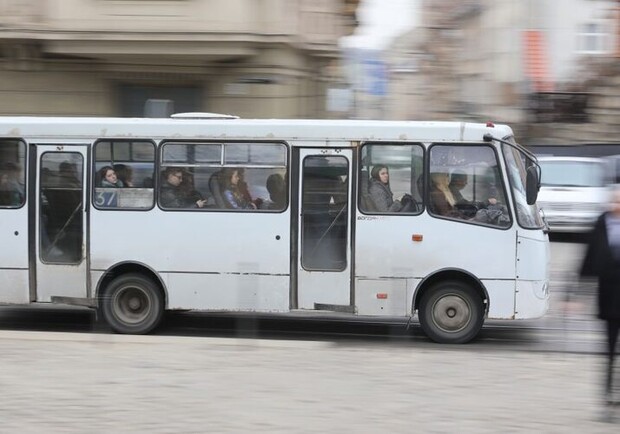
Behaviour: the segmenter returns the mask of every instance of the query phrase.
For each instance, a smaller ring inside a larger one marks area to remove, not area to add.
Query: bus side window
[[[406,215],[417,214],[421,212],[423,203],[422,196],[418,191],[419,181],[423,172],[423,149],[421,145],[415,144],[400,144],[382,143],[380,144],[367,144],[362,147],[362,162],[359,174],[359,207],[362,212],[370,214],[389,214]]]
[[[2,140],[0,143],[0,207],[20,208],[25,202],[26,198],[25,172],[23,168],[25,167],[25,145],[21,142],[13,140],[6,141]]]
[[[82,171],[84,162],[81,154],[69,152],[46,152],[41,157],[40,165],[41,169],[40,212],[40,254],[43,261],[58,263],[79,263],[83,257],[83,221],[81,212],[83,208],[83,186]]]
[[[430,149],[430,174],[429,197],[431,202],[429,208],[430,213],[440,217],[494,226],[506,227],[511,224],[510,216],[507,206],[505,189],[503,183],[496,154],[491,146],[453,145],[434,144]]]
[[[93,203],[96,208],[107,209],[125,208],[134,209],[151,209],[154,201],[154,189],[153,191],[155,145],[149,141],[140,141],[106,140],[95,143],[95,162]],[[102,169],[106,169],[104,174]]]

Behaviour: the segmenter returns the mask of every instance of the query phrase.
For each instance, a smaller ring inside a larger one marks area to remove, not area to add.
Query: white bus
[[[284,313],[344,316],[418,318],[425,333],[436,342],[463,343],[476,336],[485,319],[522,319],[542,316],[548,308],[549,244],[535,200],[539,173],[535,157],[516,143],[509,126],[450,122],[315,120],[246,120],[206,114],[185,114],[166,119],[23,117],[0,117],[0,304],[63,303],[97,308],[114,331],[121,333],[147,333],[157,326],[165,310]]]

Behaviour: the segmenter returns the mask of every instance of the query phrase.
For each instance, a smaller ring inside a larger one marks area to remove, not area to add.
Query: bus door
[[[352,311],[351,289],[351,199],[352,149],[327,148],[299,149],[298,162],[300,180],[297,205],[298,209],[297,264],[297,307],[301,309]]]
[[[22,140],[2,139],[0,143],[0,297],[0,303],[26,303],[30,302],[29,285],[28,230],[28,204],[26,200],[26,193],[28,184],[26,180],[26,156],[27,150],[26,145]]]
[[[36,153],[37,157],[37,196],[35,236],[36,268],[36,301],[49,302],[54,297],[76,297],[83,298],[87,296],[87,264],[86,257],[87,199],[86,190],[87,146],[79,145],[38,145]]]

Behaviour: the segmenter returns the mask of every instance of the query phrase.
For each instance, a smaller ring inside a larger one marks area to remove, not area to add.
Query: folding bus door
[[[348,149],[330,148],[305,148],[299,150],[297,161],[299,169],[298,221],[297,254],[297,294],[298,308],[324,310],[351,311],[351,198],[352,151]]]
[[[88,166],[87,147],[82,145],[38,145],[37,150],[37,173],[36,242],[36,301],[49,302],[51,298],[57,296],[82,298],[87,296],[87,264],[86,255],[87,238],[86,234],[87,222],[86,170]]]

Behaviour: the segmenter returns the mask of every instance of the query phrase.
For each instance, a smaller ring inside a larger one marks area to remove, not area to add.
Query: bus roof
[[[427,121],[326,120],[287,119],[171,118],[110,118],[88,117],[0,117],[0,137],[10,138],[81,139],[115,138],[136,139],[145,138],[156,139],[223,140],[237,140],[250,139],[254,140],[357,141],[405,141],[438,142],[464,141],[481,142],[485,133],[489,133],[498,138],[504,138],[513,134],[511,128],[505,125],[493,125],[478,123]]]

